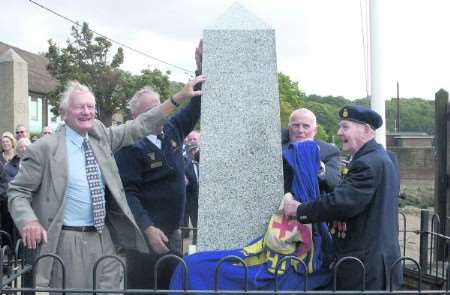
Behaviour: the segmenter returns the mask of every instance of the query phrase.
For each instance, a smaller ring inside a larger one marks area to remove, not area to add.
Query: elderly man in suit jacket
[[[113,152],[144,137],[154,128],[161,125],[173,111],[179,103],[201,93],[193,90],[193,86],[205,80],[205,76],[200,76],[186,84],[182,90],[156,108],[152,109],[136,119],[119,126],[107,128],[100,122],[95,119],[96,108],[94,95],[87,87],[77,82],[70,82],[60,101],[60,110],[65,123],[57,132],[42,139],[30,146],[24,157],[19,173],[11,183],[7,193],[9,209],[27,247],[33,249],[38,248],[40,254],[54,253],[62,257],[65,263],[66,275],[70,274],[70,279],[66,280],[66,288],[92,288],[92,271],[95,261],[102,256],[116,253],[114,246],[120,244],[147,252],[147,245],[130,211],[114,159]],[[97,273],[97,288],[119,288],[122,274],[117,262],[109,260],[101,264]],[[46,258],[39,263],[37,271],[37,286],[61,287],[61,271],[58,265]]]
[[[199,160],[200,152],[198,143],[195,142],[188,145],[187,151],[187,155],[185,164],[186,186],[186,202],[184,220],[184,226],[188,227],[190,218],[192,225],[194,229],[193,234],[193,238],[192,242],[195,246],[197,243],[197,230],[196,230],[198,223],[198,207],[199,185]],[[194,131],[190,133],[196,132],[200,136],[200,132]],[[189,232],[186,233],[189,235]]]

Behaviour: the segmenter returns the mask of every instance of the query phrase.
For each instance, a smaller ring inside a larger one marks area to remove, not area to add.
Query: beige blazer
[[[16,177],[11,182],[7,192],[9,210],[13,219],[19,230],[31,221],[38,220],[48,232],[48,243],[41,245],[38,254],[55,253],[57,248],[63,222],[64,208],[64,196],[66,188],[68,171],[67,152],[65,137],[65,126],[53,134],[45,137],[30,145],[22,161],[21,167]],[[146,242],[135,221],[127,203],[122,184],[114,158],[114,152],[125,146],[130,145],[150,133],[152,129],[164,123],[166,118],[155,108],[139,116],[136,120],[129,121],[122,125],[106,128],[100,121],[96,120],[93,128],[89,133],[89,140],[111,197],[107,198],[107,223],[112,237],[118,238],[123,246],[134,248],[144,252],[148,251]],[[49,259],[44,259],[39,262],[36,274],[37,286],[47,287],[49,284],[53,262]]]

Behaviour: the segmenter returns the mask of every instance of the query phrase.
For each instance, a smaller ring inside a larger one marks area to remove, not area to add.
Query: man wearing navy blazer
[[[282,130],[282,142],[283,148],[287,147],[289,143],[293,143],[306,140],[314,140],[319,145],[321,165],[321,170],[318,176],[319,186],[321,192],[331,192],[340,180],[340,153],[336,146],[321,140],[315,139],[318,127],[315,114],[307,108],[300,108],[292,112],[289,119],[288,129]],[[285,161],[284,164],[285,191],[290,191],[290,187],[286,187],[291,183],[292,171]]]
[[[200,117],[200,96],[193,97],[189,104],[169,120],[166,124],[158,126],[148,133],[147,136],[132,146],[126,147],[116,153],[116,160],[129,205],[139,227],[146,239],[150,247],[150,256],[141,255],[132,249],[126,249],[127,261],[129,265],[128,282],[130,288],[151,288],[153,281],[153,265],[158,256],[168,253],[181,253],[181,235],[180,230],[186,199],[185,164],[182,148],[183,140],[194,128]],[[160,103],[159,95],[151,88],[147,86],[137,92],[130,101],[130,107],[132,115],[137,118],[150,109],[157,107]]]
[[[341,181],[332,192],[322,194],[317,200],[301,204],[288,196],[284,198],[284,215],[295,217],[302,223],[329,222],[339,220],[345,224],[345,234],[333,233],[334,250],[336,261],[345,257],[355,257],[363,263],[365,268],[365,278],[359,264],[355,260],[343,261],[337,272],[337,290],[361,290],[364,279],[366,290],[381,290],[398,289],[402,282],[402,274],[401,263],[394,264],[400,259],[398,212],[399,207],[398,198],[400,183],[398,168],[383,146],[375,142],[375,130],[381,127],[383,122],[381,116],[373,110],[360,106],[345,106],[339,112],[340,119],[339,128],[337,134],[342,139],[344,152],[350,155],[348,169]]]
[[[198,223],[198,207],[199,185],[199,160],[200,152],[198,142],[192,142],[187,145],[187,151],[185,160],[186,190],[186,203],[184,217],[184,226],[189,227],[189,220],[190,218],[193,228],[193,238],[192,242],[194,245],[197,244],[197,230],[196,230]],[[183,232],[184,237],[189,237],[189,232]],[[198,131],[194,131],[190,134],[195,133],[199,135]]]

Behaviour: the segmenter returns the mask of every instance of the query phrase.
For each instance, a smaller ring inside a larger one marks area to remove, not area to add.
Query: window
[[[29,102],[29,119],[32,121],[39,121],[39,98],[35,97],[30,97]]]

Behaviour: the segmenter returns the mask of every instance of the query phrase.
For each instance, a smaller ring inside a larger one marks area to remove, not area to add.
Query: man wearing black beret
[[[398,239],[398,210],[399,176],[397,168],[384,148],[375,141],[375,130],[383,125],[381,116],[368,108],[357,106],[347,106],[340,110],[339,115],[341,120],[337,134],[342,139],[344,152],[350,154],[350,161],[341,183],[336,186],[333,192],[324,194],[315,201],[302,204],[288,197],[284,199],[284,214],[295,217],[301,222],[306,223],[327,222],[340,224],[338,230],[332,230],[336,261],[347,256],[357,257],[364,264],[366,272],[365,283],[366,290],[387,290],[391,280],[393,290],[398,289],[402,281],[402,273],[399,262],[391,272],[392,266],[400,256],[400,249]],[[356,260],[347,260],[341,263],[337,271],[337,290],[362,290],[363,272]]]

